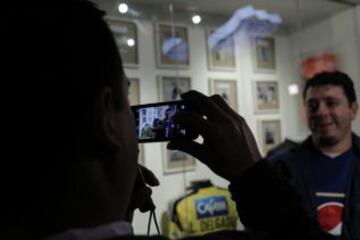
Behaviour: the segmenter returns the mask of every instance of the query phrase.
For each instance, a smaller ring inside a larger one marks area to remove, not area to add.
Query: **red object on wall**
[[[318,73],[323,72],[332,72],[337,70],[337,65],[338,65],[337,61],[337,57],[333,54],[327,53],[323,53],[325,54],[315,56],[311,56],[305,59],[302,63],[302,72],[303,76],[307,79],[311,78]]]

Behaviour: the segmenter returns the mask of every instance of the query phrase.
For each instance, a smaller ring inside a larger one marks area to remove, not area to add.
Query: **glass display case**
[[[305,82],[317,72],[337,69],[348,73],[355,82],[356,91],[360,93],[360,8],[359,1],[293,0],[248,0],[244,1],[230,0],[96,0],[95,3],[106,12],[105,18],[114,34],[128,77],[132,82],[130,90],[130,98],[131,104],[153,103],[180,99],[180,93],[193,89],[208,95],[219,94],[232,108],[246,119],[255,136],[263,155],[286,138],[301,142],[309,133],[302,112],[302,99],[301,92]],[[207,167],[187,154],[177,151],[166,150],[166,142],[139,144],[141,163],[153,171],[160,181],[161,185],[153,189],[153,198],[156,205],[156,214],[161,221],[164,233],[171,231],[170,221],[174,210],[169,211],[184,195],[189,194],[191,183],[211,181],[211,185],[227,188],[228,182],[212,173]],[[134,233],[145,234],[147,229],[148,215],[136,212],[134,219]],[[196,230],[184,227],[183,233],[173,233],[172,238],[187,235]],[[354,131],[360,134],[360,121],[354,121]],[[238,222],[235,227],[240,230],[243,226]],[[211,229],[212,225],[208,223],[204,228]]]

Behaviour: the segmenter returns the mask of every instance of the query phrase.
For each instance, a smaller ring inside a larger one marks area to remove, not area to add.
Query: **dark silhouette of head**
[[[104,12],[100,11],[91,2],[79,0],[28,2],[21,5],[8,3],[4,12],[3,32],[4,46],[2,56],[5,64],[4,80],[3,109],[4,127],[3,136],[6,160],[1,169],[1,186],[4,204],[1,205],[2,219],[1,232],[11,234],[24,232],[27,236],[42,236],[71,227],[84,227],[121,218],[128,202],[127,197],[132,188],[134,178],[133,173],[136,168],[136,151],[135,128],[127,101],[126,90],[126,80],[118,50],[110,30],[103,19]],[[111,195],[107,188],[116,187],[125,197]],[[106,176],[109,182],[92,182],[97,174]],[[112,206],[110,202],[118,200],[123,203],[123,207]],[[123,173],[114,171],[129,168]],[[92,208],[93,212],[85,213]]]

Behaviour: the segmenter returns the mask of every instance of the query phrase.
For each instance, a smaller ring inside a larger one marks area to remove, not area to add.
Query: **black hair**
[[[15,4],[7,12],[5,25],[6,55],[6,65],[5,69],[7,82],[4,89],[8,89],[11,108],[29,111],[25,114],[27,123],[33,122],[31,126],[25,126],[27,130],[36,128],[37,135],[41,132],[48,133],[53,132],[52,136],[45,137],[54,142],[53,135],[60,143],[76,130],[87,132],[93,123],[94,102],[98,94],[105,86],[109,86],[114,92],[114,105],[118,107],[122,106],[121,101],[121,89],[126,86],[122,80],[125,76],[119,52],[112,34],[103,18],[104,12],[100,10],[91,2],[83,0],[66,0],[62,1],[52,1],[28,2],[20,7]]]
[[[307,81],[303,91],[303,97],[305,100],[308,89],[312,87],[316,87],[320,86],[329,85],[339,86],[343,88],[344,92],[349,103],[349,105],[356,101],[357,100],[353,82],[350,77],[346,74],[342,72],[338,71],[334,71],[336,72],[324,72],[316,74],[315,76]]]

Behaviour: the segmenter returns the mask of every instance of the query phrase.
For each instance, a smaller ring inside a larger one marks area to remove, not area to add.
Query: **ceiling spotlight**
[[[299,92],[299,88],[297,84],[292,84],[288,86],[288,91],[290,95],[297,95]]]
[[[120,5],[119,3],[118,10],[119,12],[123,14],[127,13],[128,9],[128,5],[125,3],[121,3]]]
[[[194,15],[192,18],[192,22],[195,24],[199,24],[201,21],[201,17],[198,15]]]
[[[130,47],[133,47],[135,44],[135,40],[131,38],[130,37],[127,41],[127,45]]]

